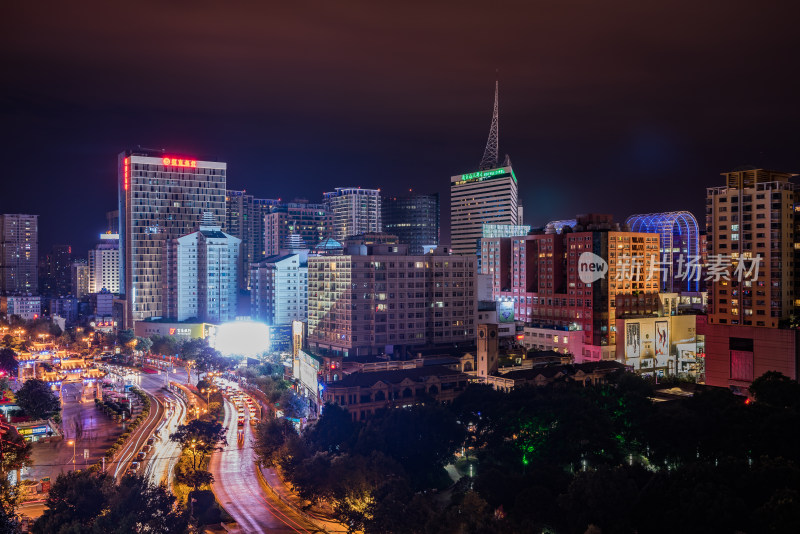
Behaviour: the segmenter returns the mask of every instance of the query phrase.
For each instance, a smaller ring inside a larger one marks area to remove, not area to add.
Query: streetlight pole
[[[68,446],[70,443],[73,447],[73,456],[72,460],[73,466],[73,472],[75,471],[76,453],[76,439],[75,439],[68,441]]]

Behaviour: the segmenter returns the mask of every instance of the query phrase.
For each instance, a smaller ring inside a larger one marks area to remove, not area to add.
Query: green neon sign
[[[517,180],[514,174],[513,170],[507,171],[503,168],[488,170],[465,174],[461,175],[461,181],[481,181],[493,177],[501,175],[505,175],[510,173],[515,183],[517,183]]]

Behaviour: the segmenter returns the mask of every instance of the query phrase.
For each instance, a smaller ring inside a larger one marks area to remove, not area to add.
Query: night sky
[[[221,2],[217,1],[107,2],[6,2],[0,22],[3,187],[0,196],[0,212],[39,213],[41,250],[55,243],[70,243],[82,254],[105,227],[105,212],[116,207],[116,153],[139,145],[228,163],[228,185],[267,198],[306,197],[313,201],[336,186],[380,187],[386,194],[439,191],[443,196],[442,222],[447,228],[449,176],[477,169],[488,134],[496,70],[500,81],[500,152],[512,156],[528,225],[588,212],[612,213],[619,219],[638,212],[690,209],[702,220],[705,186],[721,185],[719,173],[745,164],[798,172],[800,68],[797,40],[798,9],[795,2],[667,1],[375,2]]]

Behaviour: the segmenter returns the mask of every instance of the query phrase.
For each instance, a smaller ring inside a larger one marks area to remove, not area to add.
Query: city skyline
[[[321,17],[309,19],[289,6],[278,7],[265,28],[257,27],[233,7],[223,25],[201,6],[192,11],[191,25],[180,6],[159,7],[160,16],[130,15],[124,20],[133,33],[155,35],[146,49],[170,50],[160,62],[130,48],[123,34],[100,20],[118,20],[114,7],[99,7],[67,25],[58,9],[36,14],[36,25],[26,33],[12,27],[5,35],[9,81],[1,91],[5,102],[3,152],[13,178],[0,202],[0,213],[40,213],[42,249],[64,242],[86,251],[103,225],[103,213],[115,205],[115,153],[141,145],[231,164],[229,186],[263,198],[306,197],[313,202],[334,187],[381,188],[386,195],[438,192],[446,206],[448,177],[477,168],[486,139],[495,79],[500,81],[500,157],[509,153],[520,182],[520,202],[526,208],[525,223],[537,226],[578,213],[608,211],[619,221],[633,213],[687,210],[701,218],[704,187],[741,165],[796,171],[796,106],[792,105],[798,78],[791,53],[790,19],[784,11],[729,6],[722,14],[711,6],[629,6],[621,18],[618,10],[584,6],[577,17],[569,7],[517,7],[505,18],[502,40],[470,39],[490,15],[482,4],[464,4],[455,17],[445,8],[430,5],[424,18],[398,8],[361,11],[353,4],[321,8]],[[633,185],[652,185],[652,195],[634,197],[615,190]],[[188,91],[176,72],[209,78]],[[46,194],[32,199],[23,190],[31,182],[42,183]],[[28,6],[13,6],[19,20],[34,20]],[[376,61],[364,45],[369,44],[392,60]],[[214,55],[203,54],[209,38],[220,45]],[[448,220],[442,219],[442,243],[449,240]],[[72,232],[58,222],[65,215],[74,221]],[[682,42],[675,44],[670,28],[681,28]],[[399,37],[412,29],[418,37],[412,43]],[[57,42],[63,50],[51,58]]]

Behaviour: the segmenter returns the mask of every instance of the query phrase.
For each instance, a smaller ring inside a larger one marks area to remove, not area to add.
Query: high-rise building
[[[249,273],[249,267],[251,263],[258,262],[264,259],[267,255],[264,248],[265,224],[265,217],[277,206],[282,205],[280,200],[270,199],[260,199],[248,194],[243,190],[226,190],[226,211],[225,232],[242,240],[238,277],[240,290],[250,288]]]
[[[0,293],[18,294],[38,292],[38,215],[16,214],[0,214]]]
[[[234,320],[236,316],[238,259],[241,240],[223,232],[219,225],[201,224],[198,231],[165,242],[163,284],[162,292],[164,299],[163,308],[167,317],[182,321],[196,317],[199,321],[217,323]]]
[[[716,269],[725,274],[709,281],[708,324],[748,325],[777,328],[781,320],[795,313],[797,293],[795,245],[798,241],[795,225],[796,186],[789,180],[796,174],[758,169],[724,172],[725,186],[707,188],[706,221],[708,256],[707,276]]]
[[[88,293],[97,293],[104,290],[117,295],[120,291],[120,285],[119,234],[105,233],[100,235],[100,241],[88,254],[89,286]]]
[[[414,346],[470,342],[475,339],[476,293],[476,256],[451,256],[440,249],[424,255],[409,255],[407,245],[381,243],[368,245],[355,241],[347,244],[343,254],[308,258],[308,344],[317,351],[350,356],[384,353],[400,354]]]
[[[114,210],[106,212],[106,221],[107,219],[106,232],[108,234],[119,234],[119,210]]]
[[[480,247],[483,224],[510,225],[522,225],[522,209],[518,201],[518,183],[507,154],[502,165],[499,164],[498,86],[496,82],[494,106],[489,138],[477,172],[462,174],[451,177],[450,198],[451,247],[453,254],[475,254]]]
[[[423,254],[426,246],[438,246],[439,242],[440,222],[440,210],[439,193],[434,194],[412,194],[382,199],[382,214],[383,230],[398,237],[400,243],[409,245],[409,254]]]
[[[133,322],[164,315],[163,302],[165,242],[195,232],[205,212],[210,212],[213,224],[220,227],[225,224],[226,194],[226,163],[177,157],[154,151],[137,150],[122,152],[118,158],[118,182],[120,222],[120,290],[124,293],[127,309],[125,315],[126,327],[131,327]]]
[[[700,280],[696,277],[682,276],[690,262],[700,263],[703,256],[700,249],[700,235],[697,221],[692,213],[685,211],[632,215],[627,219],[626,223],[633,232],[657,233],[660,237],[660,245],[661,249],[657,259],[663,264],[663,275],[661,281],[661,291],[674,293],[687,292],[699,292],[701,288]]]
[[[661,272],[652,261],[659,254],[659,234],[625,231],[607,215],[585,215],[579,217],[572,231],[557,233],[544,233],[506,238],[486,238],[482,240],[482,273],[492,276],[492,296],[498,303],[499,321],[520,321],[530,324],[564,327],[583,331],[583,353],[575,355],[577,361],[615,358],[616,318],[626,315],[647,314],[657,311]],[[594,282],[586,283],[581,278],[581,271],[592,257],[599,270],[604,262],[608,270]]]
[[[288,325],[295,321],[307,322],[308,313],[308,250],[303,252],[272,256],[260,262],[251,265],[251,317],[262,320],[271,325]]]
[[[451,226],[451,246],[454,254],[474,254],[479,246],[484,224],[507,225],[518,225],[518,190],[516,177],[510,165],[503,167],[470,173],[451,177],[451,204],[450,208]]]
[[[40,293],[44,295],[56,297],[69,295],[72,291],[72,248],[68,245],[54,245],[49,253],[40,259],[39,278],[40,276]]]
[[[295,199],[294,202],[274,206],[264,217],[264,248],[268,256],[274,256],[289,248],[289,240],[290,236],[298,236],[308,248],[315,246],[328,236],[328,214],[325,204],[311,204],[302,199]],[[293,238],[295,248],[297,244],[297,237]]]
[[[324,193],[324,202],[329,218],[329,236],[340,241],[352,236],[369,232],[382,232],[382,207],[380,190],[355,188],[336,188],[334,192]]]
[[[72,290],[71,294],[79,299],[88,294],[89,282],[89,268],[86,260],[82,259],[73,262],[71,266]]]

